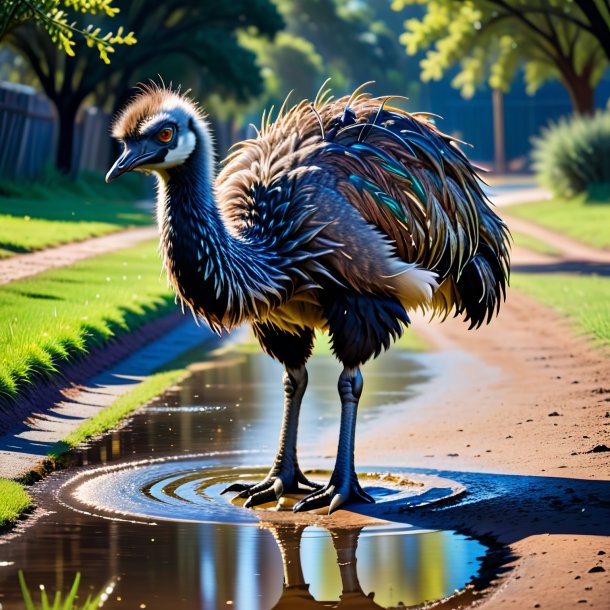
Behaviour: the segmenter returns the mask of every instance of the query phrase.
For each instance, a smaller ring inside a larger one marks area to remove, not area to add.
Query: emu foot
[[[361,487],[355,472],[342,472],[335,469],[328,484],[321,489],[314,492],[303,499],[295,505],[293,511],[298,512],[312,510],[328,506],[330,514],[346,503],[351,501],[355,502],[374,503],[374,499],[366,492]]]
[[[285,493],[309,491],[320,489],[322,485],[311,481],[303,474],[297,463],[293,465],[274,465],[264,480],[256,484],[234,483],[225,488],[221,493],[238,492],[238,497],[247,499],[244,506],[249,508],[278,500]]]

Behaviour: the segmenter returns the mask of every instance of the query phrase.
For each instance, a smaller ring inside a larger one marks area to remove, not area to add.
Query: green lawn
[[[0,258],[10,256],[16,253],[28,252],[52,246],[106,234],[131,226],[151,224],[153,220],[150,210],[142,209],[140,202],[144,197],[141,183],[129,179],[123,184],[106,185],[101,174],[86,173],[76,181],[56,176],[28,185],[11,183],[6,181],[0,182]]]
[[[0,479],[0,530],[15,522],[19,517],[23,513],[32,506],[32,499],[22,485],[16,482],[5,479]]]
[[[5,258],[18,253],[30,252],[48,247],[99,236],[117,231],[121,227],[115,224],[98,222],[79,222],[51,221],[32,218],[28,216],[18,218],[13,216],[0,215],[0,258]]]
[[[595,247],[610,248],[610,201],[597,202],[585,201],[585,197],[577,197],[569,200],[553,199],[534,203],[510,206],[507,211],[509,215],[525,219],[553,230]]]
[[[83,354],[94,346],[105,343],[115,335],[135,330],[146,322],[175,310],[173,296],[167,288],[165,278],[160,275],[161,264],[155,240],[139,246],[92,258],[65,268],[49,271],[31,278],[11,283],[0,288],[0,408],[5,407],[34,379],[55,373],[65,361]]]
[[[526,293],[570,318],[578,331],[592,337],[601,346],[605,348],[610,346],[610,278],[595,276],[578,276],[562,274],[535,274],[513,273],[511,277],[511,287]]]
[[[524,248],[530,251],[550,256],[557,256],[562,252],[557,248],[539,239],[528,234],[515,231],[511,231],[515,246]]]
[[[111,405],[84,422],[64,439],[55,445],[48,454],[52,458],[57,458],[67,451],[90,439],[116,427],[126,417],[139,407],[149,402],[156,396],[182,379],[187,373],[186,368],[178,368],[153,374],[148,377],[131,391],[117,398]]]

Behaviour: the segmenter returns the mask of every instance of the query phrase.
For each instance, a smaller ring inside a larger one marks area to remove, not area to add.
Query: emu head
[[[110,182],[127,171],[157,172],[161,174],[184,165],[195,153],[204,138],[209,138],[203,114],[197,105],[179,91],[163,88],[153,84],[140,87],[141,92],[126,104],[115,120],[112,131],[112,136],[123,143],[124,150],[106,175],[106,182]]]

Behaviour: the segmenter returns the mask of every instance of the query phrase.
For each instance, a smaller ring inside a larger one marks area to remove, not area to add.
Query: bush
[[[533,149],[534,168],[542,185],[550,190],[554,195],[569,196],[585,193],[590,197],[597,199],[600,193],[607,193],[610,188],[610,111],[599,111],[595,115],[564,118],[557,123],[543,129],[541,136],[533,139]]]

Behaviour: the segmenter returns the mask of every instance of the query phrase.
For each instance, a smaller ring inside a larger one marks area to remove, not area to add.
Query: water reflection
[[[202,608],[223,608],[230,602],[234,607],[247,609],[368,608],[388,608],[417,606],[427,600],[440,599],[463,587],[478,565],[477,556],[486,550],[477,542],[449,532],[376,531],[376,525],[359,528],[326,528],[301,524],[279,524],[272,522],[263,524],[257,535],[249,528],[234,529],[235,539],[226,536],[226,528],[207,533],[200,540],[200,599]],[[268,533],[278,546],[271,552]],[[232,577],[227,577],[226,566],[231,566]]]
[[[455,570],[462,558],[476,563],[471,552],[481,552],[482,548],[475,549],[469,540],[444,532],[421,533],[416,535],[397,532],[389,534],[376,531],[376,527],[330,529],[314,527],[267,524],[266,528],[273,534],[281,553],[284,573],[284,584],[282,594],[274,608],[299,609],[331,607],[371,609],[418,605],[427,600],[435,600],[446,596],[459,577]],[[460,558],[456,564],[450,557],[456,551]],[[423,571],[418,568],[423,562],[429,566]],[[460,551],[466,551],[466,557],[460,557]]]
[[[33,589],[43,582],[49,590],[68,590],[76,571],[82,571],[81,594],[99,590],[106,582],[115,581],[117,586],[103,608],[140,608],[164,610],[222,609],[265,610],[272,608],[381,608],[413,605],[445,596],[462,587],[476,574],[484,546],[450,531],[424,532],[402,524],[393,527],[333,528],[279,524],[266,518],[257,526],[180,522],[183,510],[180,504],[170,506],[176,520],[141,523],[101,518],[88,509],[77,513],[56,498],[58,486],[76,474],[74,470],[52,476],[38,488],[40,503],[51,511],[22,535],[0,546],[0,602],[5,610],[22,609],[16,570],[23,568]],[[166,456],[190,458],[199,453],[265,450],[265,463],[275,449],[282,401],[281,370],[265,356],[224,354],[201,368],[179,388],[156,400],[150,409],[141,411],[126,427],[107,436],[74,457],[73,466],[123,463]],[[408,398],[414,385],[424,379],[425,366],[418,359],[391,352],[368,367],[361,419],[378,416],[385,405]],[[311,454],[324,434],[336,435],[339,411],[336,390],[338,367],[331,358],[317,357],[310,368],[310,388],[304,405],[300,442]],[[252,464],[252,454],[233,453],[230,459],[235,466]],[[161,502],[171,498],[159,495]]]

